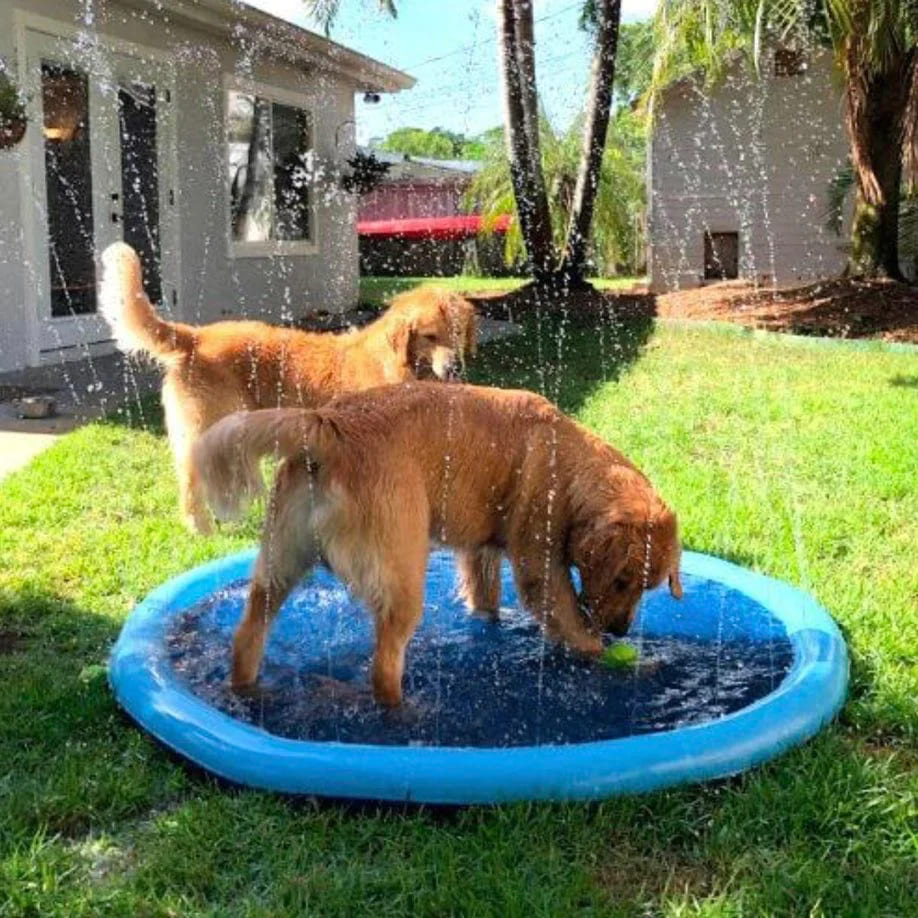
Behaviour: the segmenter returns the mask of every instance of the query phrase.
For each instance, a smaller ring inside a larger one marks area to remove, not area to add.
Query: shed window
[[[235,254],[267,254],[311,248],[315,240],[313,197],[311,182],[313,143],[312,117],[308,111],[251,93],[229,90],[228,98],[227,156],[230,202],[230,234]]]
[[[736,279],[738,275],[738,256],[739,248],[737,232],[704,232],[704,279],[709,280]]]
[[[774,70],[775,76],[780,77],[794,76],[804,74],[807,68],[806,60],[803,52],[795,49],[788,49],[776,49],[774,59]]]

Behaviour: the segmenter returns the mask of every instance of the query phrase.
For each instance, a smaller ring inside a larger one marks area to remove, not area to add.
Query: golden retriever
[[[602,651],[601,632],[626,633],[643,592],[668,577],[671,593],[681,597],[679,569],[681,554],[676,519],[641,472],[623,456],[533,393],[462,385],[442,386],[421,382],[381,388],[338,398],[319,410],[264,410],[225,417],[202,436],[193,451],[193,462],[206,497],[220,519],[233,516],[262,487],[259,458],[272,453],[281,458],[245,612],[234,639],[232,683],[239,690],[256,683],[268,627],[291,588],[316,562],[324,562],[372,610],[377,628],[372,687],[377,700],[388,707],[401,703],[405,648],[422,615],[426,564],[431,540],[459,549],[461,586],[467,605],[496,614],[500,591],[499,556],[509,555],[522,603],[551,637],[586,655]],[[578,567],[584,589],[576,596],[569,569]]]
[[[166,425],[178,475],[182,515],[191,527],[203,532],[210,530],[210,521],[197,489],[189,453],[196,438],[214,422],[235,411],[274,407],[318,407],[340,393],[432,376],[442,379],[452,378],[476,347],[477,319],[474,307],[459,295],[438,287],[423,287],[398,295],[384,315],[362,330],[342,334],[312,333],[250,321],[224,321],[199,327],[161,319],[143,290],[140,262],[132,247],[118,242],[104,251],[101,311],[114,330],[120,349],[151,354],[165,369],[162,393]]]

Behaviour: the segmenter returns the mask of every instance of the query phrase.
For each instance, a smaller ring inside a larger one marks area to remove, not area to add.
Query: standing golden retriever
[[[431,539],[459,549],[462,590],[468,606],[496,613],[499,600],[499,556],[509,555],[521,600],[551,637],[588,656],[602,651],[600,632],[626,633],[643,591],[668,577],[671,593],[680,597],[679,567],[681,554],[676,519],[645,478],[626,458],[531,392],[413,383],[341,397],[319,410],[265,410],[226,417],[202,436],[193,451],[193,464],[207,498],[220,518],[234,515],[262,487],[258,459],[272,452],[281,458],[245,613],[235,637],[232,680],[237,689],[256,683],[269,624],[293,586],[315,562],[324,561],[372,611],[377,629],[372,688],[379,703],[400,704],[405,648],[422,615],[426,566]],[[579,569],[584,590],[578,599],[569,574],[572,564]]]
[[[478,320],[473,306],[461,296],[440,288],[423,287],[401,294],[382,317],[359,331],[342,334],[312,333],[250,321],[224,321],[199,327],[165,320],[157,314],[143,289],[140,262],[132,247],[118,242],[104,251],[101,311],[114,330],[120,349],[148,353],[166,369],[162,392],[166,425],[179,479],[181,510],[186,521],[198,531],[207,532],[211,525],[196,485],[189,454],[196,438],[214,422],[235,411],[274,407],[318,407],[340,393],[431,376],[449,379],[475,350]]]

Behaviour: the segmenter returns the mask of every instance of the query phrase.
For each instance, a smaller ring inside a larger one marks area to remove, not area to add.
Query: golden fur
[[[427,556],[431,539],[460,550],[461,590],[468,606],[497,614],[500,590],[498,558],[506,552],[512,564],[521,600],[550,636],[585,654],[600,653],[602,631],[627,632],[642,592],[668,578],[673,595],[682,595],[679,580],[680,549],[676,519],[645,478],[626,458],[531,392],[412,383],[343,396],[316,411],[270,410],[232,415],[213,426],[196,444],[192,460],[204,491],[219,516],[232,516],[261,485],[259,458],[272,453],[281,458],[244,618],[235,635],[232,679],[238,689],[256,682],[268,626],[290,590],[312,565],[323,560],[372,611],[377,626],[373,681],[375,697],[386,706],[400,703],[405,648],[421,617]],[[581,597],[576,597],[569,572],[574,564],[584,583]]]
[[[422,287],[399,295],[381,318],[359,331],[342,334],[312,333],[250,321],[224,321],[199,327],[165,320],[158,316],[143,289],[140,263],[134,249],[117,242],[103,253],[102,312],[114,329],[121,349],[148,353],[165,368],[162,393],[167,429],[179,480],[181,510],[188,524],[202,532],[211,526],[196,486],[189,453],[196,438],[214,422],[235,411],[274,407],[317,407],[340,393],[431,376],[449,379],[475,350],[478,320],[473,306],[461,296],[440,288]]]

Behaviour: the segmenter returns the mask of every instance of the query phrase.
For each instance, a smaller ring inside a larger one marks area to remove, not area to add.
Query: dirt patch
[[[590,286],[573,290],[539,290],[531,285],[507,293],[495,292],[477,292],[473,294],[465,294],[482,315],[501,320],[518,321],[533,314],[564,315],[572,321],[620,320],[653,317],[656,313],[655,297],[643,287],[612,291],[598,290]]]
[[[918,286],[883,280],[836,279],[802,286],[775,289],[758,287],[743,281],[724,282],[655,296],[642,287],[621,291],[588,289],[565,292],[540,292],[529,286],[507,293],[477,293],[468,295],[482,314],[516,321],[538,311],[548,314],[565,314],[573,320],[582,319],[586,321],[642,318],[651,316],[706,321],[726,321],[783,333],[842,338],[870,338],[918,344]]]
[[[656,299],[657,316],[670,318],[729,321],[774,331],[806,335],[847,338],[877,338],[885,340],[918,343],[918,287],[887,280],[836,279],[802,286],[774,289],[756,288],[747,283],[734,281],[715,284],[700,288],[658,295]]]

